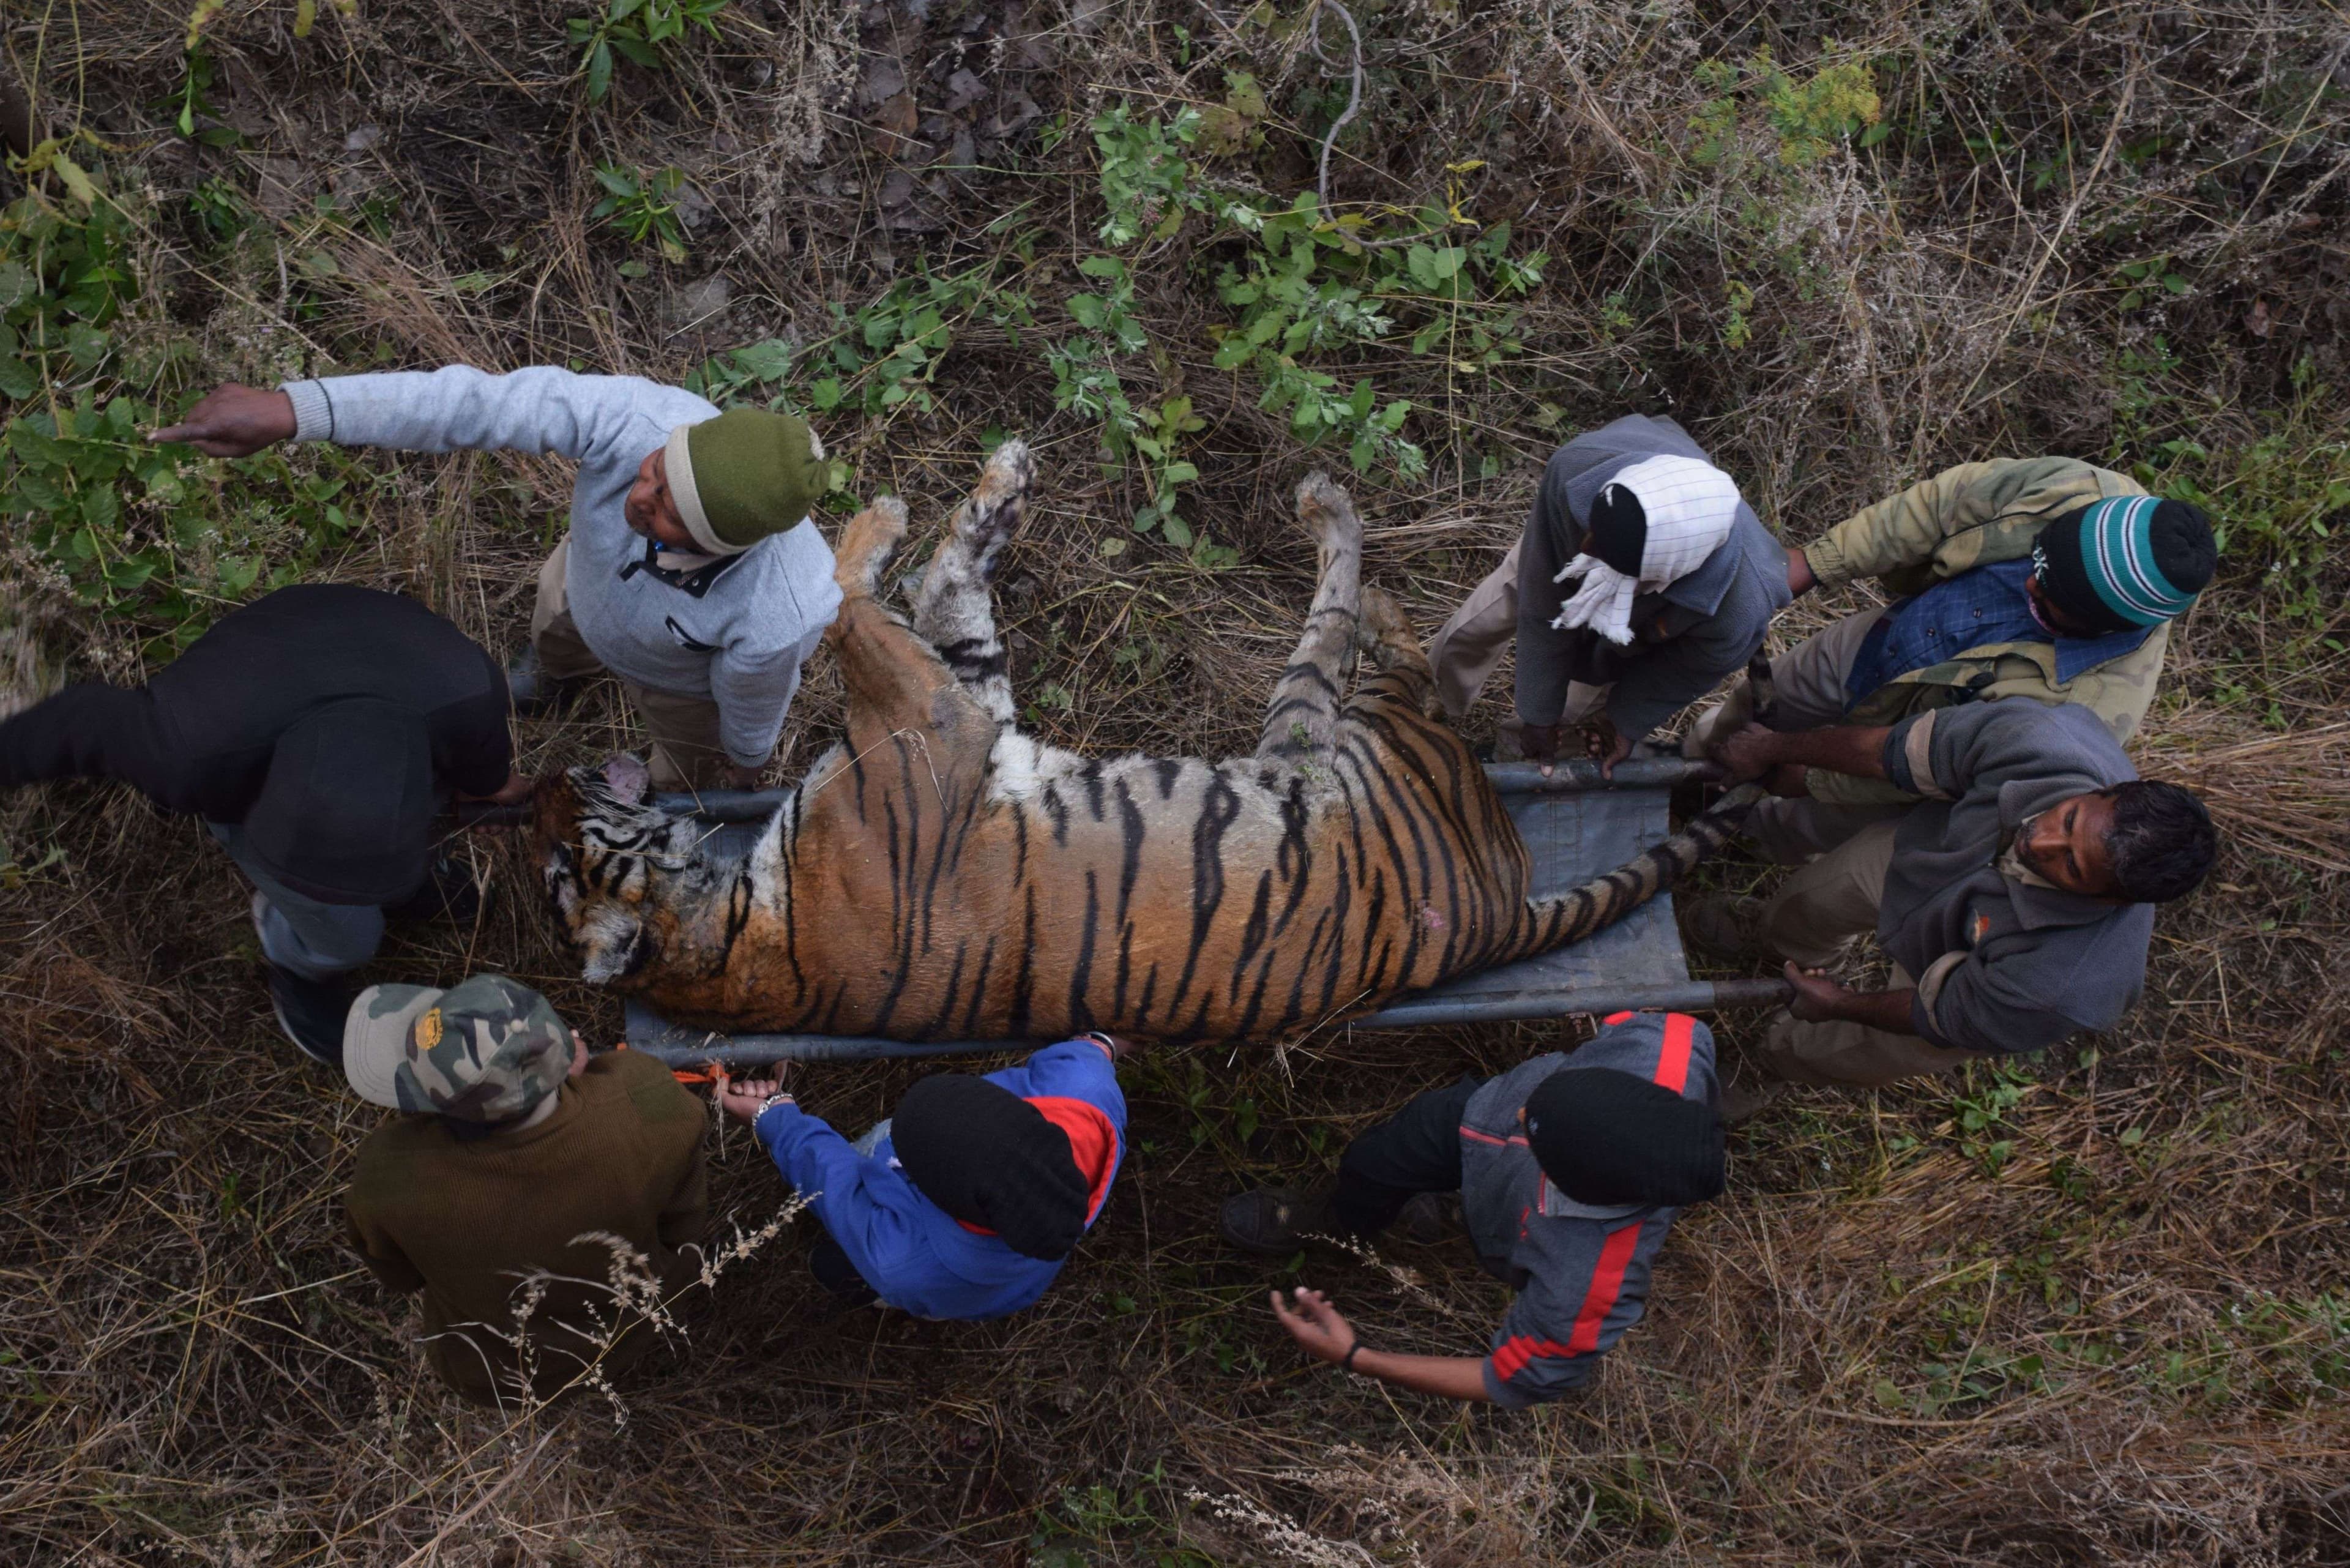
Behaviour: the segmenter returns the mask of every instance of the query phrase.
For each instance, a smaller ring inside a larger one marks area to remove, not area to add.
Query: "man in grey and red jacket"
[[[599,670],[617,675],[650,732],[656,787],[750,787],[773,753],[802,670],[840,604],[830,550],[806,512],[826,492],[823,447],[801,421],[759,409],[720,410],[695,394],[633,377],[582,375],[542,366],[497,376],[463,365],[426,372],[376,373],[293,382],[273,391],[231,385],[215,390],[153,440],[186,441],[213,456],[242,457],[284,439],[442,453],[463,449],[549,453],[578,462],[567,535],[540,569],[530,646],[508,670],[516,711],[547,712]]]
[[[1421,1195],[1458,1190],[1481,1264],[1519,1293],[1485,1356],[1409,1355],[1365,1346],[1320,1291],[1300,1289],[1292,1306],[1274,1293],[1273,1309],[1303,1348],[1344,1368],[1420,1392],[1520,1408],[1555,1398],[1585,1384],[1596,1362],[1645,1312],[1651,1265],[1680,1209],[1721,1194],[1724,1160],[1712,1035],[1703,1023],[1679,1013],[1617,1013],[1579,1050],[1544,1054],[1490,1081],[1471,1078],[1420,1096],[1347,1147],[1335,1190],[1308,1195],[1294,1189],[1263,1189],[1227,1199],[1219,1228],[1227,1241],[1250,1251],[1286,1255],[1310,1238],[1366,1239],[1388,1227]]]

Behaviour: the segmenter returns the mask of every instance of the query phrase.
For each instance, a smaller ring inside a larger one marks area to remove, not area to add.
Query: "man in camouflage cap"
[[[591,1364],[608,1373],[640,1358],[656,1342],[638,1316],[614,1314],[612,1247],[577,1239],[600,1231],[644,1253],[666,1296],[696,1275],[707,1203],[700,1106],[658,1061],[622,1049],[594,1055],[542,996],[504,975],[484,974],[448,989],[384,984],[361,992],[346,1020],[343,1061],[348,1084],[362,1098],[401,1113],[363,1142],[346,1201],[349,1237],[377,1277],[397,1292],[422,1291],[426,1358],[451,1386],[473,1398],[498,1401],[523,1394],[525,1359],[513,1343],[515,1290],[535,1275],[550,1279],[525,1324],[530,1391],[548,1397],[575,1383]]]

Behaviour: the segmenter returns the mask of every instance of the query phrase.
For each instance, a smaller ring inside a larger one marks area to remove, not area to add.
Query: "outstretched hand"
[[[283,391],[229,383],[217,388],[194,405],[180,422],[151,431],[149,441],[160,443],[186,442],[207,455],[221,458],[243,458],[295,435],[297,423],[290,397]]]
[[[1279,1291],[1271,1293],[1271,1304],[1277,1317],[1302,1348],[1320,1360],[1338,1363],[1356,1344],[1356,1333],[1329,1303],[1325,1293],[1303,1287],[1294,1293],[1295,1307],[1284,1306]]]

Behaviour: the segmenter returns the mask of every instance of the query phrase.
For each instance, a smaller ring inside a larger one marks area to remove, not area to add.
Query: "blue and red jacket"
[[[803,1194],[857,1271],[885,1303],[929,1319],[983,1319],[1020,1311],[1038,1300],[1065,1263],[1019,1254],[993,1234],[959,1222],[920,1193],[902,1172],[887,1135],[864,1157],[823,1120],[785,1103],[761,1113],[753,1129],[788,1183]],[[1021,1066],[986,1075],[987,1080],[1032,1103],[1068,1134],[1080,1167],[1092,1179],[1087,1226],[1098,1217],[1123,1155],[1128,1109],[1107,1049],[1092,1040],[1079,1038],[1037,1051]]]
[[[1483,1366],[1484,1388],[1497,1404],[1514,1408],[1553,1399],[1585,1383],[1594,1365],[1644,1313],[1650,1268],[1679,1210],[1669,1207],[1585,1205],[1565,1197],[1545,1177],[1528,1147],[1518,1113],[1535,1086],[1557,1073],[1605,1068],[1637,1074],[1696,1101],[1718,1101],[1714,1041],[1704,1023],[1678,1013],[1626,1013],[1610,1016],[1596,1037],[1572,1053],[1544,1054],[1484,1084],[1468,1102],[1461,1125],[1463,1213],[1482,1265],[1519,1292]]]

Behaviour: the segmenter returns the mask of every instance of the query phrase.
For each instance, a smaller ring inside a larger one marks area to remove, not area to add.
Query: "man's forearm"
[[[1399,1355],[1364,1348],[1354,1355],[1353,1370],[1414,1391],[1471,1402],[1492,1402],[1483,1381],[1483,1361],[1480,1357]]]
[[[1785,763],[1820,769],[1860,778],[1882,780],[1887,778],[1882,753],[1891,729],[1881,726],[1835,726],[1814,730],[1774,732],[1760,744],[1766,767]]]
[[[1917,1033],[1914,1018],[1915,987],[1872,992],[1848,992],[1835,1011],[1839,1018],[1877,1029],[1906,1035]]]

